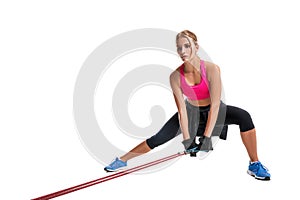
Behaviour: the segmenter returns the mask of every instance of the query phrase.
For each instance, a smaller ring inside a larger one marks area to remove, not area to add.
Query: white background
[[[171,166],[159,172],[141,175],[129,175],[57,198],[58,199],[183,199],[233,199],[274,198],[299,199],[298,189],[299,181],[298,143],[299,137],[299,96],[296,89],[299,84],[298,74],[299,62],[298,58],[300,41],[299,17],[298,1],[155,1],[112,1],[9,1],[0,3],[0,19],[1,23],[0,40],[0,130],[1,138],[0,142],[1,162],[0,167],[1,199],[30,199],[107,175],[100,164],[86,151],[78,136],[73,118],[73,95],[74,85],[81,66],[89,54],[103,42],[120,33],[140,28],[161,28],[177,31],[189,29],[196,33],[200,44],[210,56],[221,68],[227,103],[245,108],[250,112],[257,128],[259,153],[260,160],[271,170],[272,178],[271,182],[259,182],[247,175],[248,157],[240,139],[238,127],[231,126],[227,142],[220,141],[212,154],[204,160],[193,159],[186,156]],[[133,146],[129,144],[128,150]]]

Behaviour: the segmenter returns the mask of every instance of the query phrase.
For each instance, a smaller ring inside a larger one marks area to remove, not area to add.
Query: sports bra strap
[[[205,66],[205,61],[204,60],[200,60],[200,67],[202,79],[204,80],[208,88],[209,88],[208,79],[207,78]]]

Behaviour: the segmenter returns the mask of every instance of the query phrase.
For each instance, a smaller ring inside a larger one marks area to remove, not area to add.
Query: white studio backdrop
[[[154,173],[126,176],[63,196],[56,199],[81,199],[122,198],[126,199],[181,198],[222,199],[282,198],[295,199],[299,196],[296,186],[299,178],[298,149],[299,132],[298,128],[299,98],[297,88],[299,84],[298,71],[299,66],[298,53],[300,31],[298,24],[299,14],[296,1],[231,1],[153,1],[149,2],[135,1],[53,1],[49,2],[35,1],[12,1],[0,3],[0,19],[1,23],[0,42],[0,86],[1,96],[0,113],[1,153],[0,182],[2,187],[0,199],[30,199],[108,175],[103,170],[103,165],[98,162],[89,154],[78,136],[73,114],[73,95],[75,82],[82,65],[91,52],[108,39],[124,32],[142,28],[160,28],[178,32],[185,29],[189,29],[197,34],[200,45],[221,69],[227,104],[242,107],[250,112],[257,129],[259,158],[271,170],[272,178],[271,182],[259,182],[247,175],[248,157],[240,139],[238,126],[230,126],[227,141],[219,141],[213,153],[205,159],[201,160],[185,156],[170,166]],[[142,97],[156,91],[150,88],[132,97],[132,103],[129,107],[130,115],[134,121],[142,126],[148,123],[148,110],[140,109],[151,102],[141,102]],[[169,65],[173,70],[180,64],[180,60],[169,56],[148,52],[155,59],[155,63]],[[157,93],[163,97],[162,105],[166,107],[166,118],[176,111],[175,102],[160,87]],[[116,142],[125,152],[141,141],[130,139],[123,135],[124,143]],[[147,64],[147,52],[136,56],[135,64]],[[117,130],[113,122],[108,120],[105,129]],[[95,112],[99,121],[102,116],[95,102]],[[102,93],[109,93],[112,88],[106,88]],[[101,100],[97,90],[96,100]]]

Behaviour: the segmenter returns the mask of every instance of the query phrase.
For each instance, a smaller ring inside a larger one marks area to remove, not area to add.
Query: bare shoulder
[[[173,71],[170,75],[170,81],[174,81],[179,80],[180,69],[180,65],[178,68]]]
[[[213,79],[217,77],[220,77],[220,67],[217,65],[211,62],[207,61],[205,61],[206,71],[207,76],[209,81],[211,81]]]
[[[217,65],[211,62],[207,61],[205,61],[205,64],[207,72],[211,72],[218,71],[220,72],[220,67]]]

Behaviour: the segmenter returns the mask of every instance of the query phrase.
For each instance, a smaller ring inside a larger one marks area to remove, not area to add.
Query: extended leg
[[[176,113],[170,118],[157,134],[139,144],[130,151],[124,155],[119,158],[117,158],[109,165],[104,168],[105,171],[111,172],[116,171],[127,166],[127,161],[133,158],[144,154],[148,152],[152,149],[160,145],[165,143],[173,138],[180,133],[179,122],[178,117],[178,113]]]
[[[144,141],[132,149],[131,151],[120,157],[121,160],[125,162],[135,157],[139,156],[148,152],[152,149],[167,142],[172,139],[177,135],[179,134],[179,126],[178,113],[175,113],[166,123],[159,131],[158,133],[145,141]]]
[[[150,151],[151,149],[146,142],[147,141],[144,141],[135,147],[130,151],[124,155],[120,157],[121,160],[125,162],[133,158],[146,153]]]

